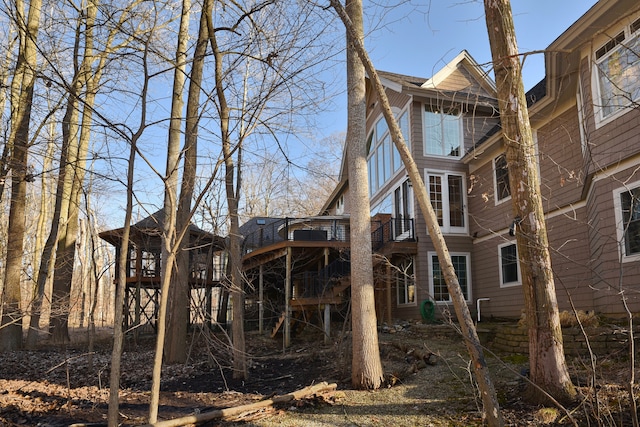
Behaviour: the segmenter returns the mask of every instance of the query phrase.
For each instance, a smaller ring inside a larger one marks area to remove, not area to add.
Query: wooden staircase
[[[306,310],[325,304],[336,305],[344,302],[343,292],[350,286],[350,276],[343,276],[338,281],[330,290],[326,295],[316,297],[294,298],[290,299],[290,305],[291,309],[294,313],[291,318],[292,327],[297,322],[299,322],[301,317],[304,318]],[[286,318],[286,312],[283,311],[272,329],[271,338],[274,338],[284,323]]]

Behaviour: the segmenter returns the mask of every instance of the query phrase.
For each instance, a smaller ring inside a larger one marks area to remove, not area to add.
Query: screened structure
[[[155,331],[156,327],[160,297],[161,275],[164,265],[162,257],[162,229],[165,216],[163,210],[160,210],[131,226],[126,269],[126,281],[124,315],[124,325],[126,330]],[[226,266],[225,240],[201,229],[191,223],[187,234],[189,257],[190,323],[209,325],[213,322],[226,322],[226,300],[222,285]],[[119,277],[119,261],[123,232],[123,228],[100,232],[100,237],[115,247],[116,257],[116,282]]]

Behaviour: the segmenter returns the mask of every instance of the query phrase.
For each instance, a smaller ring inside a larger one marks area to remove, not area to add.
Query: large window
[[[495,194],[497,196],[495,197],[496,203],[501,202],[510,198],[510,190],[509,177],[506,158],[505,154],[501,154],[501,155],[494,159]]]
[[[397,304],[400,305],[416,304],[414,267],[413,258],[407,258],[399,263],[394,270],[394,281],[396,285],[397,293]]]
[[[617,191],[614,195],[617,207],[616,212],[619,238],[622,240],[623,258],[628,258],[636,259],[640,257],[640,185],[634,188]]]
[[[521,281],[520,271],[518,259],[517,248],[515,242],[510,242],[498,246],[500,271],[500,287],[506,287],[520,285]]]
[[[399,153],[392,141],[390,135],[385,119],[382,117],[376,123],[373,130],[369,135],[368,140],[368,166],[370,195],[375,194],[402,166],[402,164]],[[406,143],[410,148],[409,131],[409,115],[408,111],[404,111],[397,118]]]
[[[621,111],[640,98],[640,18],[609,40],[595,52],[597,75],[597,87],[599,92],[596,98],[596,108],[599,112],[599,119],[604,120]]]
[[[462,154],[462,120],[460,115],[456,115],[440,112],[432,111],[425,107],[424,118],[424,149],[425,155],[460,157]]]
[[[433,252],[429,252],[429,259],[430,283],[430,291],[433,298],[436,302],[450,302],[451,300],[440,264],[437,255]],[[466,301],[470,301],[469,254],[458,254],[452,253],[451,258],[462,292]]]
[[[461,175],[445,173],[427,173],[427,182],[430,199],[438,220],[439,225],[444,233],[462,233],[466,232],[465,209],[465,200],[464,177]]]
[[[412,188],[409,181],[405,180],[394,192],[394,213],[395,221],[394,238],[396,238],[411,230],[411,219],[413,216],[412,197]]]

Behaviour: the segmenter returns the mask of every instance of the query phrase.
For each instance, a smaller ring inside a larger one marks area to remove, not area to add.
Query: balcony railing
[[[285,218],[274,221],[245,236],[243,243],[243,255],[261,248],[285,241],[299,241],[316,242],[323,241],[348,242],[350,231],[348,217],[321,216],[306,218]],[[372,238],[372,249],[378,249],[388,242],[396,241],[415,240],[414,225],[413,219],[391,218],[385,221],[371,220]]]
[[[372,221],[372,249],[377,250],[389,242],[406,241],[415,241],[414,220],[412,219],[400,218],[390,218],[385,221]]]

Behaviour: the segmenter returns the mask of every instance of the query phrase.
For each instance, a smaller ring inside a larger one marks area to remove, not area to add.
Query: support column
[[[325,304],[324,307],[324,343],[329,345],[330,341],[330,321],[331,305],[329,304]]]
[[[386,311],[387,323],[391,326],[392,318],[392,272],[390,263],[387,263],[386,280],[386,294],[387,304]]]
[[[283,344],[285,348],[289,347],[291,340],[291,309],[290,304],[292,285],[292,276],[291,272],[292,260],[292,251],[291,247],[288,247],[286,257],[286,266],[285,289],[285,315],[283,335]]]
[[[259,265],[259,299],[258,303],[259,311],[259,332],[261,335],[264,331],[264,302],[263,304],[264,291],[263,264]]]

